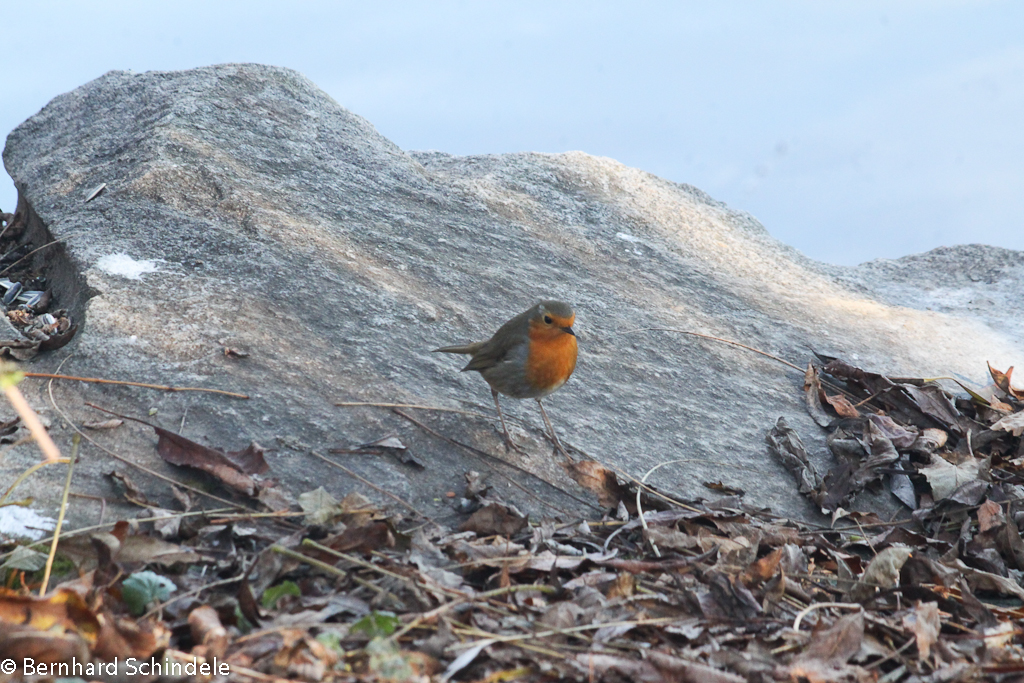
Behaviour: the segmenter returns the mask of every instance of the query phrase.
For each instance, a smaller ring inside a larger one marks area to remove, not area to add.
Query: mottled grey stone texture
[[[259,65],[224,65],[181,72],[112,72],[56,99],[9,135],[3,159],[23,198],[65,250],[53,254],[62,305],[76,311],[83,327],[70,346],[35,360],[30,369],[51,371],[69,354],[61,372],[163,384],[207,386],[251,393],[251,401],[119,387],[58,384],[53,396],[73,420],[100,419],[84,400],[138,416],[156,408],[155,422],[207,445],[239,449],[253,439],[274,450],[267,461],[293,495],[322,485],[339,497],[352,489],[388,501],[306,454],[397,434],[428,467],[421,473],[384,456],[340,456],[348,466],[436,517],[451,511],[447,491],[462,492],[464,471],[495,468],[381,408],[334,408],[336,400],[432,404],[484,413],[486,417],[418,411],[416,416],[438,431],[504,457],[580,495],[550,454],[534,401],[503,401],[528,456],[504,454],[487,386],[476,373],[459,373],[463,359],[429,352],[435,347],[487,338],[504,321],[545,297],[575,305],[581,358],[574,378],[545,402],[563,441],[638,477],[665,460],[650,482],[675,495],[715,497],[701,482],[719,481],[746,489],[748,501],[788,515],[813,516],[788,473],[765,451],[764,434],[782,414],[801,433],[821,470],[830,464],[822,431],[804,413],[800,373],[746,350],[645,327],[668,327],[730,338],[805,366],[813,348],[886,373],[921,376],[952,375],[984,385],[987,360],[1002,368],[1021,361],[1021,253],[967,246],[849,269],[818,264],[772,238],[758,222],[694,189],[583,152],[466,157],[402,151],[295,71]],[[106,446],[146,466],[181,477],[158,459],[149,428],[130,425],[97,436]],[[87,445],[76,486],[83,493],[114,497],[102,474],[116,463]],[[49,467],[28,485],[41,511],[52,513],[63,472]],[[157,271],[131,280],[97,264],[113,253],[155,262]],[[24,385],[65,449],[70,438],[39,380]],[[553,513],[493,472],[490,480],[503,496],[536,513]],[[518,473],[516,480],[570,516],[584,509]],[[24,445],[0,461],[0,476],[7,478],[38,456]],[[78,498],[72,515],[76,524],[96,521],[96,503]],[[146,490],[158,493],[165,485],[130,471]],[[243,348],[250,358],[227,358],[223,346]],[[101,182],[108,189],[89,204],[82,201]],[[864,504],[896,510],[886,497]]]

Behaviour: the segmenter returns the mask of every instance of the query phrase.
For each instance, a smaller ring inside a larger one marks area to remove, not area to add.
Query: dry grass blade
[[[389,639],[397,640],[426,621],[433,619],[462,605],[478,601],[488,600],[494,597],[522,591],[534,591],[551,594],[557,592],[553,587],[541,584],[523,584],[504,587],[480,593],[447,603],[427,612],[420,614],[402,628],[395,632]],[[464,647],[471,647],[473,643],[465,643]]]
[[[464,449],[473,454],[490,462],[495,462],[513,469],[529,477],[546,485],[577,502],[599,511],[603,510],[598,506],[574,495],[554,484],[521,467],[486,452],[463,443],[439,433],[415,418],[394,408],[395,413],[411,422],[429,434]],[[564,511],[545,501],[511,477],[504,475],[507,481],[546,507],[560,513],[564,513]]]
[[[70,461],[66,458],[61,458],[55,461],[45,460],[37,463],[21,473],[0,498],[0,505],[2,505],[17,486],[39,469],[46,466],[54,464],[66,464]]]
[[[398,408],[426,410],[436,412],[445,412],[488,419],[492,419],[492,417],[481,413],[450,408],[417,404],[394,403],[372,402],[336,402],[334,405],[338,407],[376,407],[393,409]],[[511,418],[505,418],[511,420]]]
[[[68,464],[68,469],[58,517],[55,527],[53,539],[47,559],[44,574],[39,591],[41,597],[46,594],[50,576],[57,549],[58,540],[65,516],[72,477],[76,460],[77,460],[81,438],[76,434],[73,438],[72,449]]]
[[[192,387],[179,387],[136,382],[82,377],[45,373],[24,373],[25,377],[66,380],[82,382],[140,387],[169,392],[199,392],[212,393],[246,400],[250,398],[248,395],[224,390]]]
[[[857,603],[822,602],[824,603],[813,603],[799,612],[794,620],[792,629],[797,632],[803,620],[810,612],[820,609],[830,608],[845,609],[858,609],[863,611],[863,606]]]
[[[804,369],[779,357],[759,349],[731,340],[701,333],[676,328],[660,327],[648,327],[646,328],[639,328],[623,331],[618,334],[630,334],[645,331],[662,331],[673,332],[718,342],[744,349],[761,355],[776,361],[789,367],[803,374]]]
[[[57,404],[53,395],[51,381],[48,386],[49,398],[55,410],[80,437],[111,457],[131,467],[144,472],[158,479],[229,506],[237,510],[252,511],[245,506],[219,497],[197,488],[176,480],[130,460],[105,447],[92,438],[76,425],[62,409]]]
[[[39,247],[29,252],[2,270],[0,270],[0,276],[4,275],[27,258],[40,251],[51,246],[58,244],[61,240],[54,240]]]
[[[418,516],[429,521],[433,522],[434,520],[403,499],[381,487],[375,485],[348,468],[314,451],[308,451],[311,455],[345,472],[345,473],[376,491],[394,500]]]
[[[48,461],[55,462],[60,459],[60,452],[52,440],[33,409],[29,405],[16,385],[24,374],[19,371],[12,364],[5,364],[0,370],[0,383],[3,387],[7,398],[35,439],[40,449]]]

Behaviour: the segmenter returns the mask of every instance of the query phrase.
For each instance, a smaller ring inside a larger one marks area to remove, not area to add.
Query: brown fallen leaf
[[[880,551],[870,562],[860,580],[849,592],[849,597],[852,601],[863,602],[873,597],[879,588],[883,589],[895,587],[899,583],[900,571],[913,552],[910,547],[893,545]]]
[[[978,479],[981,472],[981,462],[975,458],[970,458],[956,465],[937,455],[933,455],[931,465],[919,467],[919,473],[924,475],[932,490],[933,499],[938,501],[948,497],[964,484]]]
[[[47,631],[57,633],[73,633],[79,636],[88,644],[95,644],[99,631],[99,621],[79,594],[67,589],[58,589],[47,597],[40,598],[29,596],[19,595],[8,589],[0,589],[0,623],[19,626],[40,631]],[[7,650],[0,650],[4,655],[8,655]]]
[[[193,563],[198,561],[203,557],[195,551],[154,537],[139,534],[128,536],[121,542],[120,548],[114,558],[118,563],[137,563],[142,564],[157,563],[167,567],[179,563]]]
[[[721,481],[716,482],[702,482],[704,487],[721,494],[729,496],[741,496],[745,495],[745,491],[742,489],[730,486],[725,484]]]
[[[762,609],[760,604],[753,595],[736,577],[715,571],[708,571],[705,577],[710,592],[699,596],[700,607],[708,619],[729,621],[734,620],[746,620],[753,619],[761,615]]]
[[[317,681],[324,679],[326,673],[331,670],[338,661],[338,655],[331,649],[301,629],[282,629],[277,633],[283,640],[273,657],[273,670],[275,674],[294,679]]]
[[[780,417],[776,424],[769,432],[766,437],[770,452],[776,456],[797,480],[799,492],[814,501],[819,507],[823,507],[827,494],[824,482],[810,462],[809,457],[803,444],[796,432],[788,424],[784,417]]]
[[[779,547],[767,555],[750,564],[741,576],[742,582],[748,587],[756,586],[774,577],[778,571],[781,562],[783,558],[784,548]]]
[[[170,431],[154,426],[158,437],[157,451],[164,460],[174,465],[191,467],[209,473],[228,486],[249,496],[254,496],[259,489],[257,482],[249,475],[265,473],[269,469],[262,455],[263,449],[253,442],[246,450],[229,453],[204,446]]]
[[[826,402],[834,409],[839,417],[844,418],[855,418],[860,416],[860,413],[854,405],[844,396],[840,394],[829,396],[826,393],[825,398]]]
[[[1014,369],[1013,365],[1004,373],[994,368],[988,363],[989,370],[994,382],[1004,393],[1017,399],[1024,399],[1024,391],[1019,391],[1012,386],[1012,374]]]
[[[663,652],[654,651],[647,654],[646,659],[665,675],[665,681],[679,681],[683,683],[746,683],[747,678],[697,662],[671,655]]]
[[[979,525],[979,533],[983,534],[1006,523],[1006,518],[1003,512],[1002,506],[988,498],[978,509],[977,514]]]
[[[107,430],[116,428],[123,425],[124,421],[121,419],[109,419],[111,420],[86,422],[82,424],[84,428],[92,430]]]
[[[579,673],[594,681],[607,680],[627,680],[636,683],[666,683],[670,680],[651,663],[643,660],[636,660],[621,656],[590,653],[576,655],[572,661]],[[745,679],[738,679],[736,683],[745,683]],[[607,674],[618,674],[611,677]]]
[[[140,659],[148,658],[158,651],[166,648],[170,642],[170,629],[162,623],[147,619],[137,620],[113,614],[110,610],[105,608],[100,616],[101,630],[93,651],[96,656],[108,661],[133,657]]]
[[[806,407],[808,412],[817,424],[826,429],[833,421],[832,417],[827,414],[822,405],[822,399],[824,392],[821,383],[818,369],[813,364],[808,363],[804,378],[804,392]]]
[[[0,652],[5,660],[21,662],[27,659],[44,666],[67,664],[71,665],[75,662],[88,662],[90,658],[90,649],[86,641],[78,634],[72,631],[64,632],[45,630],[0,621]]]
[[[621,501],[631,512],[635,512],[635,497],[630,494],[629,487],[619,482],[616,473],[593,460],[582,460],[565,465],[568,474],[579,484],[596,495],[601,507],[616,509]]]
[[[847,663],[859,650],[864,636],[864,613],[859,611],[839,617],[831,626],[826,628],[816,629],[809,644],[797,659],[801,662],[817,660],[829,666],[839,667]]]
[[[505,506],[495,503],[491,503],[472,514],[469,519],[460,526],[460,531],[472,531],[481,536],[499,535],[507,538],[516,534],[525,529],[528,523],[528,517],[524,517]]]
[[[227,648],[229,641],[229,634],[221,622],[217,611],[208,605],[203,605],[191,611],[188,617],[188,621],[193,641],[204,648],[203,657],[217,657],[222,658]]]
[[[341,533],[324,539],[321,544],[339,552],[355,552],[369,554],[379,549],[395,547],[395,538],[387,523],[377,521],[358,527],[350,526]]]
[[[1004,417],[992,424],[991,429],[993,430],[1010,432],[1016,437],[1020,437],[1024,432],[1024,411],[1020,411]]]
[[[936,601],[926,603],[918,603],[912,612],[903,617],[902,625],[914,634],[919,655],[924,661],[929,659],[931,648],[938,638],[941,626],[939,609]]]
[[[115,470],[110,472],[106,475],[122,488],[124,498],[129,502],[145,507],[151,507],[153,504],[129,476],[123,473]]]

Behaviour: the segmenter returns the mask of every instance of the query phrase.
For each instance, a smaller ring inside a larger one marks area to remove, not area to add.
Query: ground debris
[[[497,497],[478,472],[466,472],[466,494],[454,507],[462,517],[448,526],[380,508],[357,492],[337,501],[325,488],[296,493],[287,511],[205,514],[193,499],[176,495],[181,513],[153,506],[159,492],[146,492],[122,473],[111,472],[129,499],[144,507],[136,519],[122,520],[111,530],[60,542],[65,580],[43,597],[32,595],[46,548],[8,547],[3,566],[7,589],[0,593],[0,652],[20,663],[27,656],[54,675],[71,662],[122,669],[90,669],[85,678],[131,674],[122,666],[131,657],[160,663],[190,680],[401,681],[692,681],[696,682],[1013,680],[1024,672],[1021,628],[1024,617],[1024,449],[1018,420],[1022,397],[1009,384],[1011,372],[993,374],[992,401],[972,392],[966,400],[921,380],[890,379],[832,359],[806,376],[807,406],[826,429],[838,464],[821,477],[795,431],[782,420],[768,434],[769,450],[793,473],[798,489],[833,516],[831,525],[782,520],[729,494],[714,501],[659,501],[637,517],[637,488],[595,462],[585,461],[569,473],[606,505],[607,514],[587,520],[532,519]],[[227,454],[158,430],[164,458],[206,473],[226,487],[250,497],[267,469],[259,446]],[[846,510],[860,491],[897,480],[890,489],[909,509],[901,521]],[[369,446],[396,448],[384,439]]]

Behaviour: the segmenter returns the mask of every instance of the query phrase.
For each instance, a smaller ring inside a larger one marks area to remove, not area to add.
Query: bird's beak
[[[575,336],[575,334],[571,326],[566,326],[559,329],[561,329],[565,332],[571,335]]]

